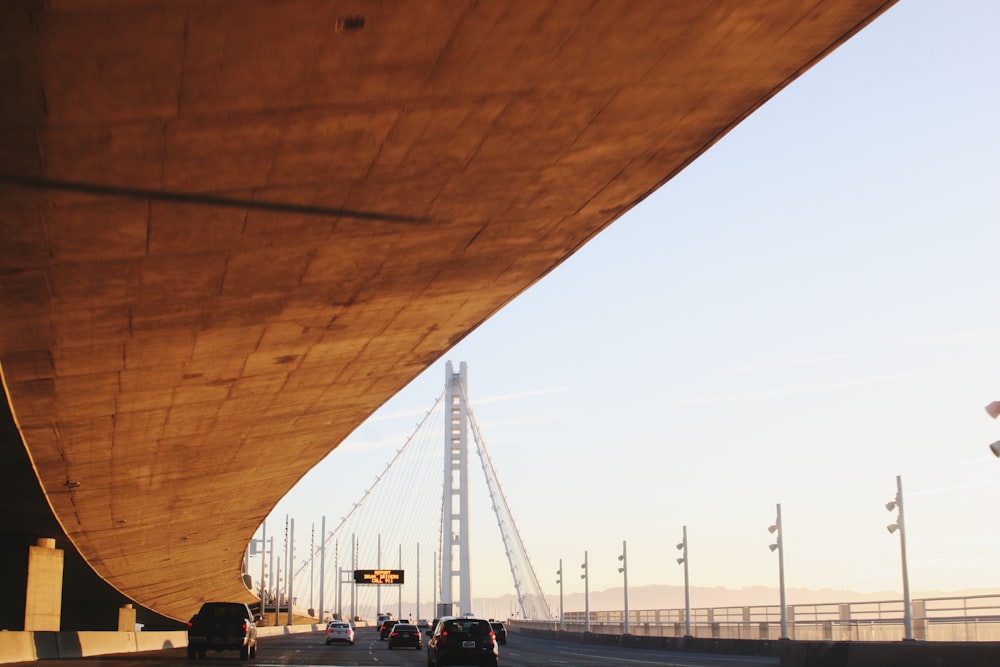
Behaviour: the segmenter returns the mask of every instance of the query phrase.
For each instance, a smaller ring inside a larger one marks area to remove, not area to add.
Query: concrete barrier
[[[985,667],[1000,664],[1000,642],[946,642],[924,641],[868,642],[844,642],[789,641],[781,642],[780,663],[783,667],[884,667],[888,665],[903,665],[910,667]]]
[[[508,624],[508,630],[525,635],[591,644],[639,649],[659,649],[693,653],[777,656],[782,667],[883,667],[902,664],[908,667],[983,667],[1000,665],[1000,642],[950,642],[928,641],[862,642],[839,641],[756,640],[656,637],[625,635],[613,635],[520,628],[513,624]]]
[[[2,631],[0,634],[0,663],[9,662],[18,662],[35,660],[39,658],[35,649],[34,638],[35,633],[27,632],[20,632]]]
[[[325,630],[326,625],[313,624],[309,625],[294,625],[258,627],[258,637],[263,637],[294,634]]]
[[[111,632],[84,631],[74,632],[38,632],[0,631],[0,664],[41,660],[82,658],[94,656],[152,651],[187,647],[187,631]],[[258,638],[319,631],[325,629],[324,625],[270,626],[258,628]]]

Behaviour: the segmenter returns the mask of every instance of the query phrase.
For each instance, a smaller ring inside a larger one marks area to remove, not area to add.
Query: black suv
[[[494,632],[497,643],[503,645],[507,643],[507,631],[503,622],[490,619],[490,624]]]
[[[401,622],[406,623],[406,620],[386,619],[382,621],[379,627],[380,636],[380,640],[386,640],[389,636],[394,625]]]
[[[188,623],[188,643],[187,652],[188,658],[205,657],[207,651],[238,650],[242,660],[247,660],[256,656],[257,644],[257,635],[256,624],[261,618],[252,614],[246,604],[233,602],[205,602],[199,611]]]
[[[442,667],[446,665],[475,665],[483,667],[497,667],[499,656],[498,644],[489,621],[483,618],[463,617],[442,617],[432,631],[427,631],[431,638],[428,644],[428,667]]]

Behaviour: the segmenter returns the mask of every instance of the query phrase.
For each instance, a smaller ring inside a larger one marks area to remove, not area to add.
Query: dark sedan
[[[419,629],[416,625],[412,624],[396,623],[392,629],[388,637],[388,649],[408,647],[414,648],[419,650],[423,647],[421,633]]]

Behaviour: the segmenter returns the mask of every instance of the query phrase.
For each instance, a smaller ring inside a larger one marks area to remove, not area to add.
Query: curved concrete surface
[[[690,1],[484,3],[469,1],[417,2],[112,0],[85,2],[15,0],[0,7],[0,42],[4,47],[0,116],[0,365],[13,414],[46,497],[70,541],[100,576],[134,601],[174,619],[186,619],[205,598],[253,601],[240,576],[242,549],[276,501],[372,412],[459,340],[702,153],[756,108],[893,3],[882,0],[799,2]]]

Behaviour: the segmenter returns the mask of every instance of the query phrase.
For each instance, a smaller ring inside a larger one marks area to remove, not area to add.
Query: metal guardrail
[[[788,639],[822,641],[897,641],[904,637],[903,600],[788,605],[787,610]],[[910,601],[914,640],[954,642],[1000,641],[1000,595],[926,598]],[[702,638],[769,640],[778,639],[780,634],[780,605],[702,608],[691,609],[691,636]],[[686,628],[683,608],[657,610],[630,610],[629,615],[629,634],[643,636],[682,637]],[[590,611],[589,631],[596,634],[624,634],[624,611]],[[583,632],[587,625],[586,612],[566,612],[562,624],[566,631]],[[560,630],[560,621],[521,620],[517,624],[547,630]]]

